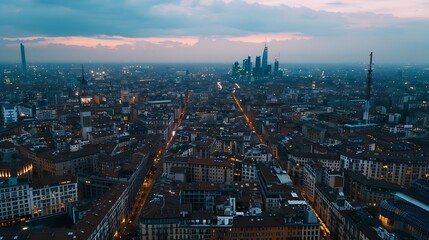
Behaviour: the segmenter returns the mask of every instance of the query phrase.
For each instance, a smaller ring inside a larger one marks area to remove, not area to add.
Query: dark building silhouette
[[[26,69],[26,61],[25,52],[25,48],[23,44],[21,42],[20,46],[21,52],[21,57],[22,67],[25,72]]]
[[[255,65],[255,67],[253,71],[253,75],[256,76],[260,76],[262,72],[261,69],[261,58],[260,56],[256,56]]]
[[[265,42],[265,46],[263,51],[262,60],[262,68],[263,70],[267,69],[268,65],[268,49],[266,44]]]
[[[248,55],[247,62],[247,68],[249,72],[250,75],[252,68],[252,66],[251,57],[249,56]]]
[[[271,74],[271,65],[268,65],[268,48],[265,42],[265,46],[263,51],[262,60],[262,67],[261,72],[263,76],[267,76]]]
[[[235,77],[239,76],[240,74],[241,68],[238,61],[236,61],[232,66],[232,71],[231,75]]]
[[[251,57],[249,56],[248,55],[247,59],[243,59],[243,74],[246,75],[250,75],[252,71],[252,66]]]
[[[370,102],[372,83],[372,64],[373,52],[371,52],[370,55],[370,62],[368,71],[367,76],[367,81],[365,95],[365,107],[363,117],[363,119],[367,125],[369,122],[369,118]]]
[[[80,82],[79,96],[80,110],[80,118],[81,132],[82,136],[84,139],[88,139],[88,133],[92,132],[92,116],[90,108],[90,103],[92,99],[93,98],[89,97],[88,90],[88,84],[84,77],[84,73],[83,64],[82,65],[82,78]]]
[[[279,70],[279,62],[276,58],[274,64],[274,73],[277,73]]]

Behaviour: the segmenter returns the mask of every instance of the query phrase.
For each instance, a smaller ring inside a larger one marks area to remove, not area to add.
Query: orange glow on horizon
[[[140,43],[162,44],[168,47],[175,45],[181,46],[182,47],[193,46],[199,41],[198,37],[192,36],[170,37],[157,37],[135,38],[126,37],[118,36],[107,36],[103,35],[101,36],[92,37],[78,36],[73,36],[65,37],[61,36],[55,37],[33,36],[28,37],[6,38],[1,38],[2,40],[9,41],[32,41],[30,42],[24,43],[28,46],[35,46],[44,47],[53,44],[63,45],[70,46],[77,46],[84,47],[95,48],[100,46],[110,48],[115,48],[119,46],[126,45],[134,45]],[[18,43],[14,44],[8,44],[8,46],[16,46]]]

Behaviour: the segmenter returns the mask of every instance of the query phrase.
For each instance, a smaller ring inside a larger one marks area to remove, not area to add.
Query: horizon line
[[[42,61],[27,63],[30,67],[31,65],[46,64],[196,64],[213,64],[220,65],[218,64],[227,65],[231,65],[238,60],[230,62],[224,61],[217,61],[209,62],[211,61],[190,62],[192,61],[186,62],[173,62],[175,61],[167,62],[160,62],[138,61]],[[294,65],[301,64],[307,65],[309,64],[332,65],[352,65],[350,64],[357,65],[367,65],[367,63],[363,61],[361,62],[317,62],[291,62],[287,61],[283,62],[280,61],[280,65],[285,64],[290,64]],[[376,65],[380,66],[387,65],[417,65],[415,66],[424,65],[429,65],[429,63],[410,63],[386,62],[384,63],[377,63]],[[21,62],[15,61],[17,62],[5,61],[0,61],[0,64],[5,65],[21,65]]]

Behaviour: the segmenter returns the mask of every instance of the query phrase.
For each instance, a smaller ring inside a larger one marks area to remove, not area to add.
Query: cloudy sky
[[[276,57],[283,63],[363,63],[368,61],[368,54],[373,50],[375,63],[429,64],[429,0],[265,0],[261,1],[249,0],[0,0],[0,62],[11,62],[16,63],[20,62],[19,43],[25,44],[28,63],[47,62],[231,62],[250,56],[262,55],[265,40],[269,48],[269,59],[271,63]]]

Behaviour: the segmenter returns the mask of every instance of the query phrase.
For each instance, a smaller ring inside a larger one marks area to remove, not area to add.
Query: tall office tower
[[[261,57],[259,56],[256,57],[255,68],[260,69],[261,67]]]
[[[249,55],[246,59],[243,59],[242,70],[242,74],[245,75],[250,75],[252,71],[252,67],[251,58]]]
[[[23,44],[21,42],[20,46],[21,52],[21,57],[22,67],[25,72],[26,69],[26,61],[25,52],[25,48]]]
[[[241,68],[238,61],[237,61],[232,65],[231,74],[234,77],[238,77],[240,75],[241,69]]]
[[[260,76],[261,72],[261,58],[260,56],[256,56],[255,65],[255,67],[253,71],[253,75],[256,76]]]
[[[367,76],[366,92],[365,99],[365,104],[363,116],[363,119],[367,125],[369,122],[369,117],[370,101],[372,82],[372,64],[373,52],[371,52],[369,56],[370,56],[370,62],[368,71]]]
[[[91,97],[88,96],[88,84],[84,77],[83,63],[82,65],[82,78],[80,82],[79,96],[80,110],[80,118],[81,132],[82,138],[87,139],[88,139],[88,133],[92,132],[92,119],[90,107]]]
[[[242,74],[245,75],[248,73],[247,64],[247,58],[245,59],[243,59],[242,66]]]
[[[248,73],[250,76],[252,69],[252,65],[251,58],[249,55],[247,59],[247,65]]]
[[[266,44],[265,42],[265,46],[263,51],[262,60],[262,71],[264,75],[266,75],[268,71],[268,49]]]
[[[277,73],[279,70],[279,62],[276,58],[274,64],[274,73]]]

